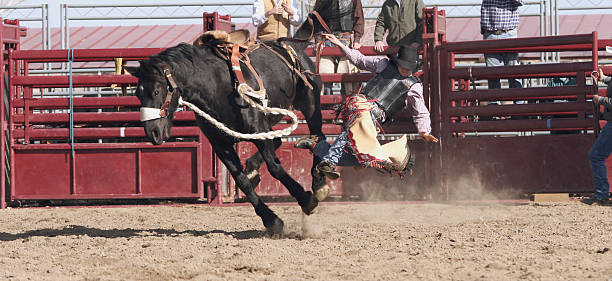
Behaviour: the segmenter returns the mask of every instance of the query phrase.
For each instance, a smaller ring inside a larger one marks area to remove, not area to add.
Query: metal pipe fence
[[[43,49],[50,49],[51,45],[50,27],[49,20],[49,13],[48,4],[43,4],[39,5],[30,5],[8,6],[0,6],[1,16],[6,19],[17,19],[21,22],[33,23],[40,22],[42,45]]]

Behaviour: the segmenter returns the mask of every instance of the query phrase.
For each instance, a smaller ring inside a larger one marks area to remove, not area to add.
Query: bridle
[[[168,67],[164,67],[163,71],[165,76],[168,83],[168,90],[165,101],[160,108],[142,107],[140,109],[140,121],[144,122],[157,119],[169,117],[169,108],[173,97],[179,92],[178,87]]]

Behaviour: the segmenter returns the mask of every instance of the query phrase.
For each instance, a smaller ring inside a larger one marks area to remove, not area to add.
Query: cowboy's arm
[[[267,21],[267,17],[265,15],[266,11],[265,10],[265,6],[262,0],[255,0],[253,3],[253,9],[252,22],[255,27],[259,26]]]
[[[408,110],[412,112],[412,117],[415,124],[419,133],[422,137],[425,135],[430,135],[431,131],[431,125],[430,114],[425,104],[422,92],[422,83],[417,83],[412,86],[407,95],[406,100],[406,106]]]
[[[418,0],[416,4],[415,18],[416,30],[416,39],[414,43],[416,43],[419,45],[423,44],[422,43],[423,23],[423,9],[425,8],[425,4],[422,0]],[[417,47],[419,46],[415,46],[413,47]]]
[[[350,62],[358,68],[360,69],[369,71],[374,73],[378,73],[382,71],[388,65],[388,61],[385,57],[377,56],[366,56],[362,54],[359,50],[348,48],[348,46],[341,44],[340,48]]]
[[[301,19],[299,10],[297,2],[299,2],[295,0],[293,1],[292,2],[292,7],[295,12],[294,14],[289,17],[290,24],[295,26],[299,26],[301,23]]]
[[[374,32],[374,40],[375,42],[382,41],[384,37],[385,31],[385,17],[383,12],[382,9],[377,18],[377,19]]]
[[[353,0],[354,2],[354,24],[353,28],[354,36],[354,42],[359,43],[364,33],[364,17],[362,5],[361,0]]]

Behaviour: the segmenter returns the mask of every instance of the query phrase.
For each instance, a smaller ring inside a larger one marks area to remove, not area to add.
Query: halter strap
[[[160,108],[140,107],[140,119],[142,122],[162,118],[167,117],[169,114],[168,110],[171,103],[172,99],[177,92],[178,86],[173,78],[170,70],[168,67],[164,67],[163,72],[169,85],[168,90],[165,101]]]

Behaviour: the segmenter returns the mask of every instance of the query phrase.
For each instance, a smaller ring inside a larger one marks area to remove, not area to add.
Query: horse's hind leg
[[[317,198],[309,191],[305,191],[304,188],[289,175],[282,166],[275,152],[275,146],[274,142],[280,142],[280,139],[275,139],[274,141],[270,140],[257,140],[253,142],[258,148],[263,158],[267,165],[268,170],[273,177],[278,180],[287,188],[289,192],[297,201],[305,214],[311,214],[318,204]]]
[[[255,188],[260,182],[260,176],[259,169],[264,161],[259,151],[256,151],[251,157],[247,159],[245,167],[245,173]],[[275,139],[274,144],[274,150],[277,150],[280,146],[282,142],[280,139]]]
[[[237,153],[232,145],[228,142],[220,142],[212,143],[213,148],[217,155],[230,172],[236,184],[246,196],[248,201],[251,203],[254,208],[257,215],[261,217],[263,223],[266,228],[268,233],[273,234],[282,234],[284,223],[263,201],[254,191],[255,186],[251,182],[243,171],[241,163]]]
[[[311,135],[316,136],[322,141],[326,141],[326,137],[322,131],[322,119],[320,99],[319,95],[321,84],[319,80],[319,83],[313,83],[315,90],[310,90],[304,86],[299,89],[304,95],[300,100],[299,108],[303,114],[307,123]],[[326,181],[326,177],[318,172],[315,167],[322,159],[313,154],[313,163],[311,167],[312,183],[311,187],[317,198],[320,201],[324,200],[329,194],[329,187]]]

